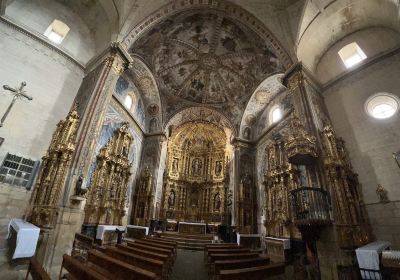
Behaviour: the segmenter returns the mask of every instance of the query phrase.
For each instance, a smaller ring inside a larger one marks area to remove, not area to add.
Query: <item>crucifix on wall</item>
[[[21,87],[11,88],[11,87],[7,85],[3,85],[3,88],[11,92],[13,96],[12,102],[11,102],[3,116],[0,121],[0,127],[2,127],[4,123],[4,122],[12,108],[18,98],[19,99],[25,98],[29,100],[30,100],[34,99],[30,96],[25,93],[24,88],[26,86],[26,82],[22,82],[20,86]]]

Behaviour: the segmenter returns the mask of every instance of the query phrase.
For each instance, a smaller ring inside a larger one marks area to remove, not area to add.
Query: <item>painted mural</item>
[[[281,70],[282,68],[276,54],[267,46],[265,41],[245,26],[239,25],[222,14],[196,11],[194,12],[178,14],[161,23],[139,39],[133,46],[130,51],[144,59],[154,72],[161,95],[167,104],[165,118],[169,118],[177,111],[191,104],[206,104],[220,108],[239,123],[240,118],[249,97],[260,83],[268,76]]]
[[[136,86],[124,76],[121,76],[118,80],[115,87],[115,94],[130,112],[138,123],[144,128],[145,122],[145,115],[143,101]],[[125,103],[127,96],[129,96],[131,100],[131,108],[128,108]]]

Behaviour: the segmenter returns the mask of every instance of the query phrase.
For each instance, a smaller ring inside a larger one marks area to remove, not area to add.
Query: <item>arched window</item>
[[[391,117],[398,111],[399,107],[399,101],[397,97],[391,94],[387,93],[379,93],[370,97],[367,101],[365,105],[366,110],[368,114],[372,117],[376,119],[386,119]]]
[[[271,108],[270,115],[270,124],[272,124],[278,122],[282,117],[282,111],[280,107],[279,106],[275,106]]]
[[[63,22],[59,20],[55,19],[46,30],[44,34],[49,40],[56,44],[61,44],[61,43],[66,36],[70,30],[70,28]]]
[[[350,68],[359,63],[367,58],[367,57],[363,51],[358,45],[358,44],[354,42],[347,45],[341,49],[338,53],[341,59],[347,68]]]
[[[131,96],[132,95],[127,95],[125,98],[124,103],[125,107],[129,110],[132,108],[133,100]]]

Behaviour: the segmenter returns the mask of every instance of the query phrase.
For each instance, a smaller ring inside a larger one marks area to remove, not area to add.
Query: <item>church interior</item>
[[[228,280],[263,279],[400,279],[400,2],[396,0],[39,0],[0,0],[0,248],[0,279],[113,279]]]

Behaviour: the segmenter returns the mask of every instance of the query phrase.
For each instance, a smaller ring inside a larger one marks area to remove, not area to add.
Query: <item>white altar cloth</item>
[[[256,237],[260,238],[261,241],[261,234],[244,234],[236,233],[237,235],[237,244],[240,245],[240,238],[243,237],[254,237],[258,238]]]
[[[380,264],[379,255],[384,249],[388,248],[391,244],[386,241],[377,241],[368,244],[364,246],[357,249],[356,250],[357,259],[358,263],[360,269],[364,269],[375,270],[380,271]],[[375,276],[371,275],[368,275],[368,273],[364,274],[362,270],[361,273],[362,279],[382,279],[376,273],[375,278],[369,278]]]
[[[107,231],[116,231],[118,229],[120,231],[125,231],[125,226],[109,225],[100,225],[97,227],[96,238],[97,239],[103,240],[104,236],[104,233]]]
[[[149,227],[140,226],[136,225],[127,225],[127,228],[134,228],[141,229],[145,229],[145,234],[148,235],[149,233]]]
[[[12,259],[21,258],[25,258],[34,256],[40,232],[40,228],[30,223],[26,222],[21,219],[11,219],[8,226],[8,233],[6,239],[9,239],[11,236],[11,231],[10,227],[14,228],[17,233],[16,246]]]
[[[265,239],[270,240],[275,240],[280,241],[284,244],[283,245],[284,250],[289,250],[291,247],[290,239],[284,238],[268,237],[269,236],[265,237]]]

